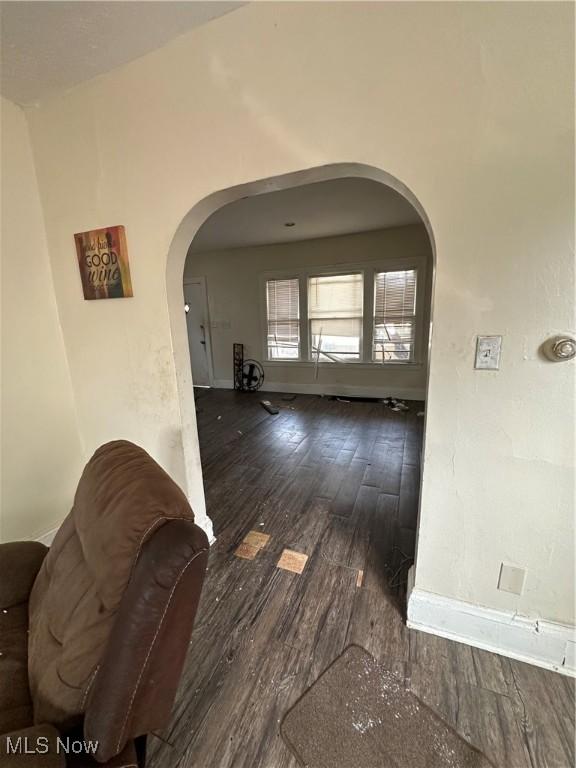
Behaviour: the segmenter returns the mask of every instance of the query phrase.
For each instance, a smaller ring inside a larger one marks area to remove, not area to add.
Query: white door
[[[184,285],[184,292],[187,326],[193,382],[193,386],[210,386],[210,381],[208,355],[208,316],[206,302],[206,292],[204,279],[188,279]]]

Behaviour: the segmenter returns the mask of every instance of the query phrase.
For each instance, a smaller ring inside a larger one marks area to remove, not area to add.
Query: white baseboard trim
[[[287,393],[328,395],[344,397],[359,397],[384,398],[389,396],[403,399],[420,400],[425,400],[425,389],[417,389],[392,387],[388,388],[384,386],[376,387],[354,386],[342,384],[326,384],[318,383],[302,384],[266,381],[262,388],[263,392],[278,392]],[[217,389],[233,389],[233,380],[214,379],[212,386]]]
[[[233,380],[215,379],[211,382],[211,387],[217,389],[233,389]]]
[[[50,546],[59,528],[55,528],[48,531],[40,536],[36,538],[36,541],[42,543],[46,546]]]
[[[576,678],[576,630],[573,626],[519,616],[512,611],[504,611],[486,608],[436,594],[414,587],[409,593],[407,615],[407,627],[450,639]]]

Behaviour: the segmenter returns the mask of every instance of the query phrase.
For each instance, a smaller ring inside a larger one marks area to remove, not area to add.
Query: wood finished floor
[[[284,713],[350,643],[359,644],[379,659],[404,662],[412,689],[500,768],[571,768],[574,764],[574,681],[563,676],[406,628],[403,622],[404,579],[415,541],[422,421],[416,414],[418,404],[407,414],[391,412],[378,403],[348,403],[300,394],[293,402],[281,401],[281,394],[246,394],[214,390],[197,393],[198,422],[208,510],[218,539],[211,549],[209,568],[187,660],[170,726],[149,739],[149,768],[296,768],[297,762],[279,736],[279,725]],[[240,559],[232,553],[250,529],[272,534],[269,543],[253,560]],[[275,567],[284,547],[310,556],[301,576]],[[270,416],[258,403],[264,396],[283,407],[277,416]],[[357,588],[358,569],[364,570],[363,585]]]

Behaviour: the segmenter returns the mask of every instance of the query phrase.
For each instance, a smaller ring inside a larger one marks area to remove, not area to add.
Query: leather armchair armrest
[[[130,740],[165,726],[169,720],[189,643],[206,568],[209,544],[205,533],[190,520],[173,520],[161,526],[144,544],[123,597],[96,676],[88,697],[84,725],[85,737],[99,742],[96,759],[104,762],[120,751]]]
[[[57,730],[49,725],[39,725],[0,735],[0,765],[4,768],[66,768],[66,757],[59,751],[57,742],[59,734]]]
[[[24,602],[28,601],[31,589],[49,548],[40,542],[28,541],[21,542],[11,542],[0,544],[0,608],[5,609]]]

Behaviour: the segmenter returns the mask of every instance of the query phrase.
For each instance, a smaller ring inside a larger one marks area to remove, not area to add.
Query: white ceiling
[[[408,201],[389,187],[370,180],[355,178],[346,178],[311,184],[281,191],[245,198],[229,204],[214,213],[199,230],[191,246],[192,251],[198,252],[312,239],[407,225],[422,221],[416,211]],[[285,227],[286,222],[295,222],[293,227]]]
[[[73,86],[125,64],[157,48],[193,28],[242,6],[245,2],[195,1],[181,2],[166,1],[134,2],[122,0],[98,2],[78,1],[50,2],[42,1],[36,2],[0,2],[1,41],[0,64],[0,92],[7,98],[21,105],[32,104],[53,93]]]

